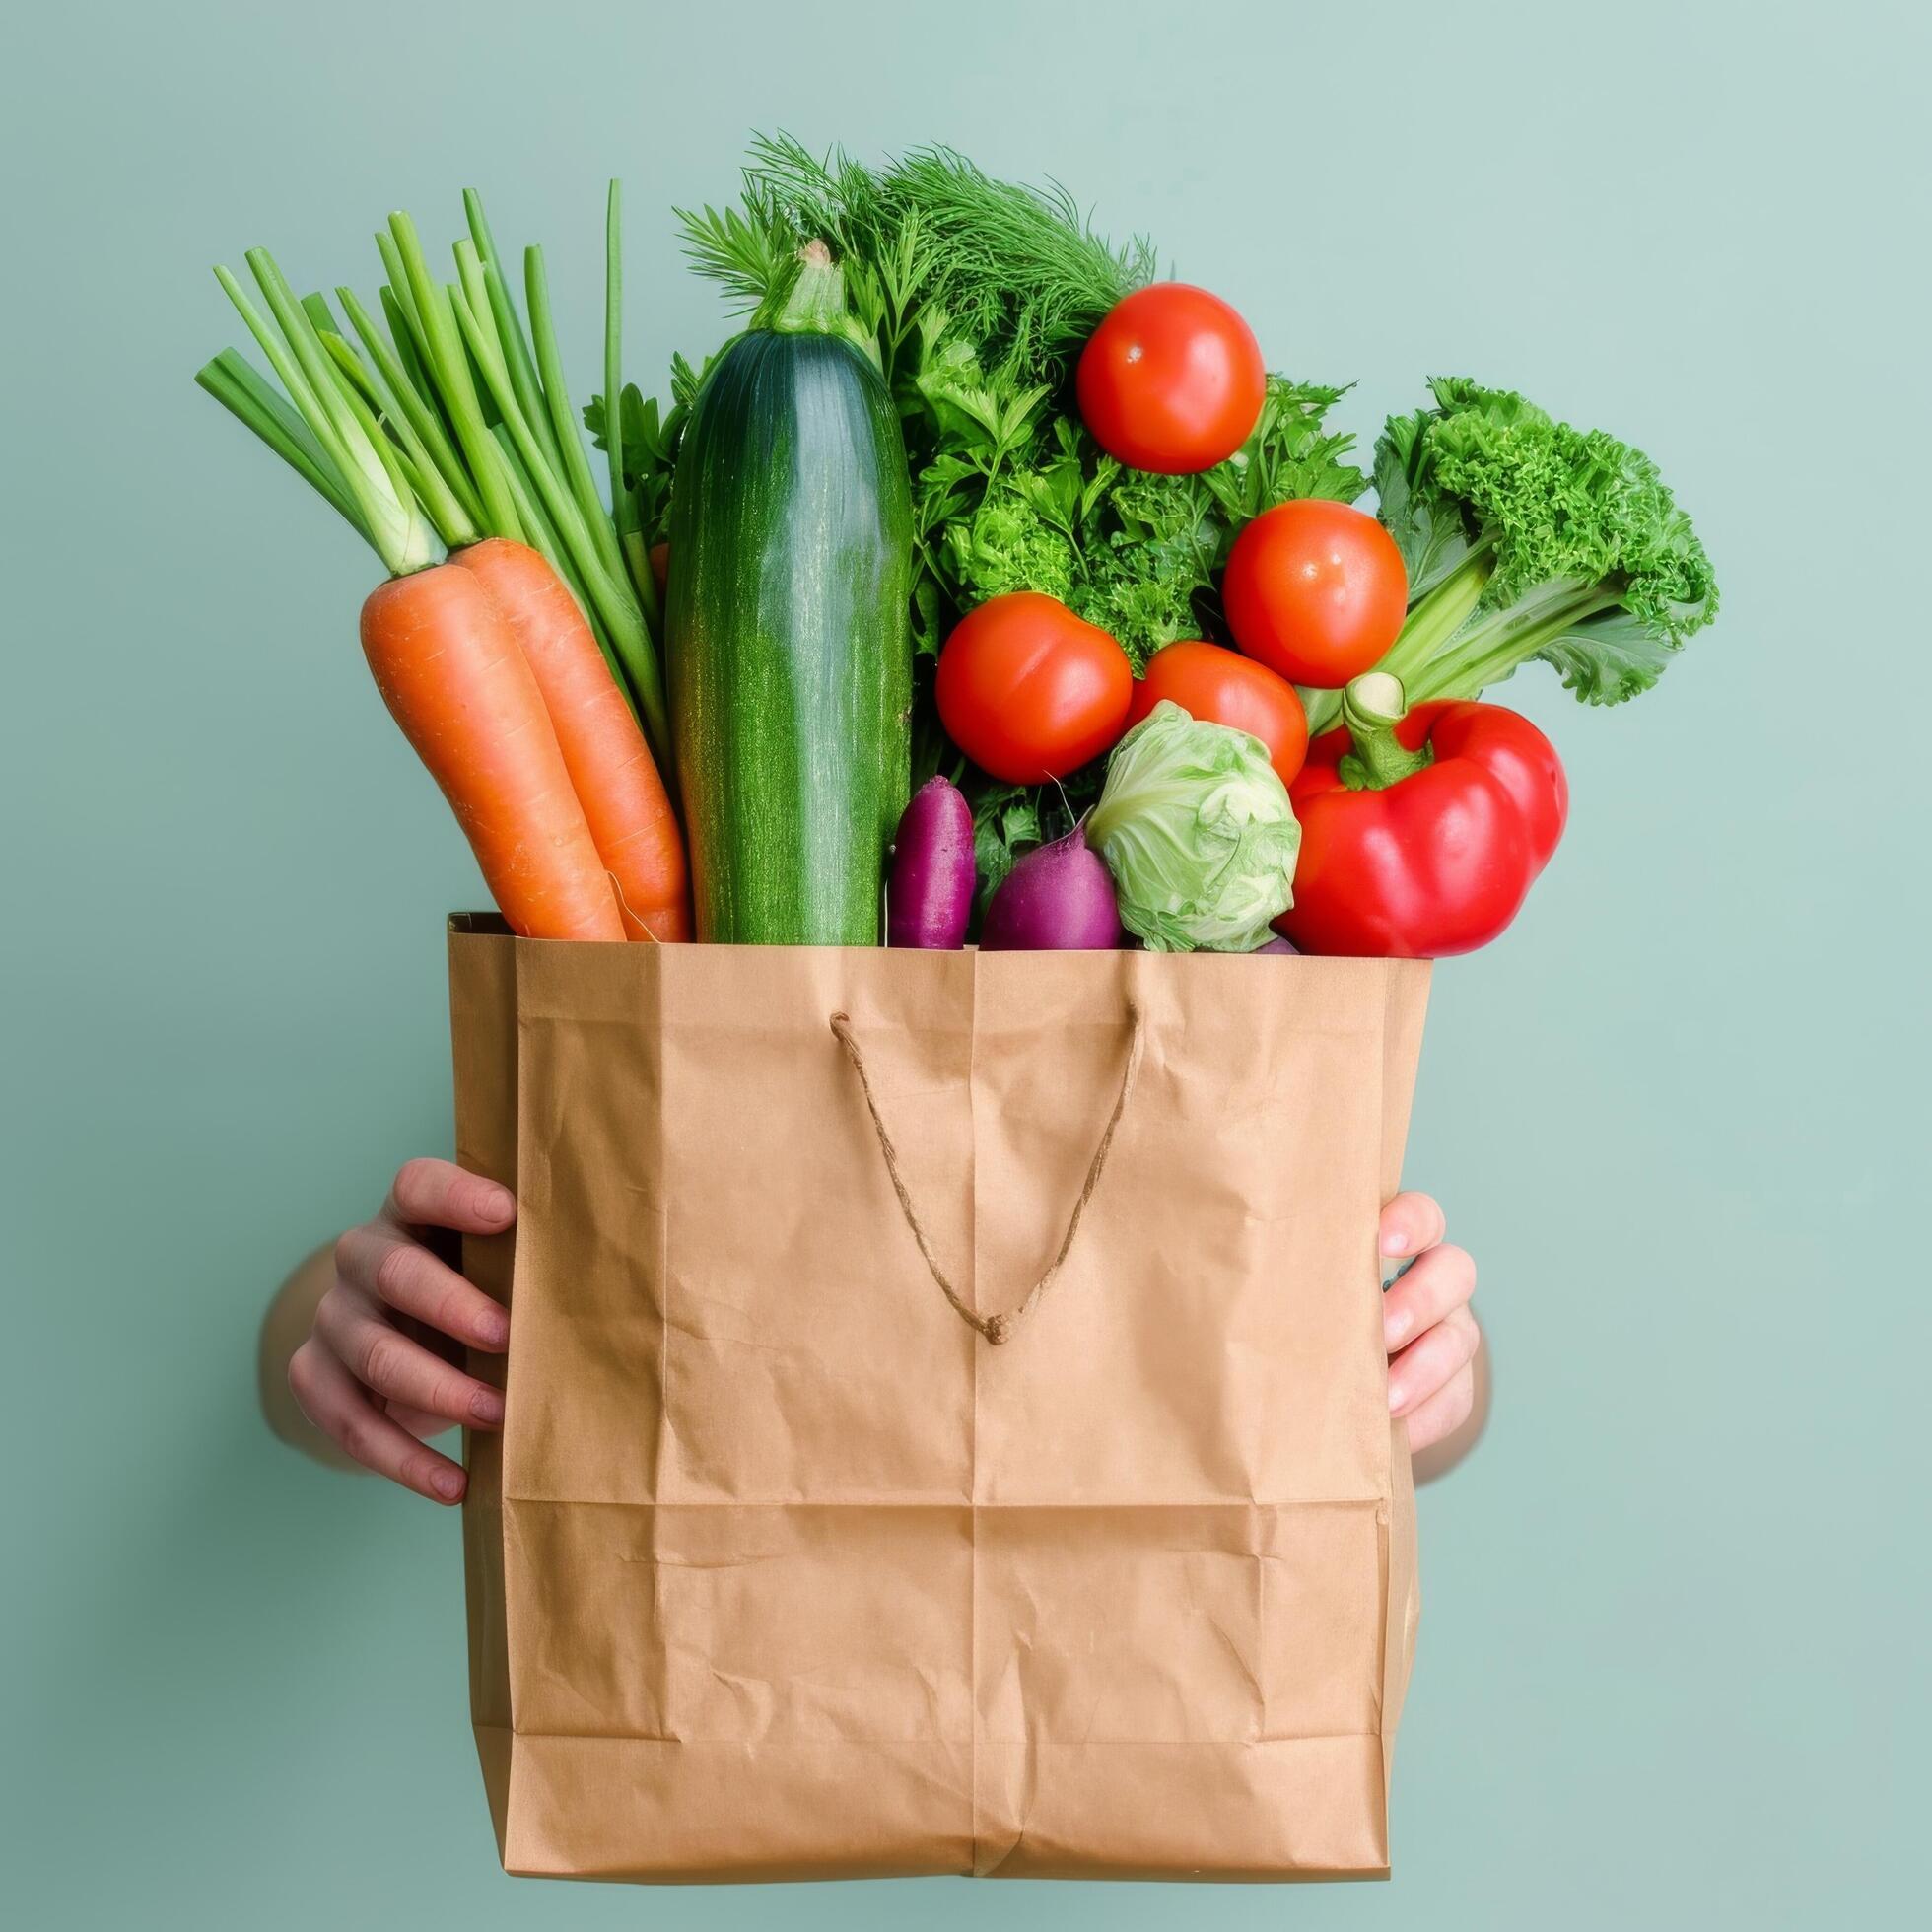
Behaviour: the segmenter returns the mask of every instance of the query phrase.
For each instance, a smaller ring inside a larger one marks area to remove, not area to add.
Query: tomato
[[[1216,296],[1188,284],[1160,283],[1138,290],[1115,306],[1088,340],[1077,367],[1075,392],[1087,429],[1107,452],[1134,468],[1169,475],[1209,469],[1235,452],[1253,432],[1265,398],[1265,368],[1257,340],[1237,311]]]
[[[1294,683],[1337,689],[1381,660],[1403,626],[1407,605],[1407,573],[1397,544],[1375,518],[1346,505],[1314,498],[1283,503],[1250,521],[1235,539],[1223,577],[1222,598],[1228,624],[1241,651]]]
[[[1129,726],[1145,717],[1159,701],[1172,700],[1195,719],[1246,730],[1268,746],[1271,762],[1285,786],[1293,781],[1303,765],[1308,743],[1307,722],[1301,699],[1291,684],[1265,666],[1224,647],[1202,641],[1180,641],[1164,647],[1149,659],[1143,677],[1135,684]]]
[[[947,733],[978,767],[1009,783],[1032,784],[1066,776],[1112,746],[1124,729],[1134,682],[1129,658],[1115,639],[1043,592],[1017,591],[991,598],[967,615],[952,631],[940,652],[935,682],[936,705]]]

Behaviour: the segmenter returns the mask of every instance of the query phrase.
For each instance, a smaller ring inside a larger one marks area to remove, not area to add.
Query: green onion
[[[293,296],[266,250],[254,249],[246,257],[274,320],[260,313],[232,271],[218,267],[216,276],[279,377],[321,460],[294,465],[341,509],[338,494],[354,506],[353,523],[362,531],[393,575],[405,575],[435,562],[433,533],[410,484],[361,400],[320,343],[311,320]],[[287,454],[259,413],[242,418],[281,453]],[[321,469],[331,487],[324,488],[311,471]],[[227,400],[259,401],[258,391]],[[286,433],[285,417],[273,425]]]
[[[425,367],[448,415],[482,501],[488,533],[518,541],[526,538],[508,486],[502,456],[485,424],[448,290],[431,279],[414,225],[406,213],[392,213],[389,225],[419,326]]]
[[[196,382],[310,483],[366,540],[370,540],[366,521],[335,467],[299,413],[233,349],[222,351],[197,373]]]
[[[621,371],[622,293],[621,183],[614,176],[609,183],[606,216],[606,266],[604,355],[605,439],[613,520],[624,562],[647,621],[656,634],[661,635],[662,616],[659,595],[643,531],[639,490],[627,486],[624,463],[624,387]]]

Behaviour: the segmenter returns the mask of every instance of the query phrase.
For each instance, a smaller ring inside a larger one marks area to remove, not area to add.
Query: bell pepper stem
[[[1422,770],[1433,762],[1433,748],[1427,743],[1414,751],[1400,742],[1395,732],[1407,712],[1407,697],[1401,680],[1388,672],[1370,671],[1357,676],[1342,691],[1341,719],[1349,732],[1353,749],[1340,760],[1337,770],[1345,786],[1351,791],[1383,790]]]

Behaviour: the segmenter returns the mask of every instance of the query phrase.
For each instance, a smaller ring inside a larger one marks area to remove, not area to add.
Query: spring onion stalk
[[[604,627],[596,617],[586,589],[555,528],[544,515],[543,508],[507,426],[499,422],[491,430],[500,447],[519,517],[532,535],[534,547],[540,550],[569,587],[585,613],[614,677],[623,685],[625,675]]]
[[[477,270],[473,289],[470,274],[463,273],[465,295],[475,309],[479,301],[487,302],[519,407],[538,434],[553,466],[563,458],[550,435],[549,412],[523,327],[513,305],[504,268],[478,192],[466,188],[463,199]],[[459,243],[459,269],[466,256]]]
[[[380,305],[396,362],[414,393],[432,410],[441,426],[449,456],[452,477],[462,469],[459,453],[454,449],[454,428],[442,408],[419,346],[420,330],[390,283],[384,283],[379,290]],[[479,524],[484,517],[478,497],[474,516]]]
[[[527,540],[512,498],[501,454],[486,426],[448,291],[430,276],[414,224],[406,214],[394,213],[389,224],[420,331],[423,359],[484,505],[488,533],[519,541]]]
[[[484,516],[482,504],[454,448],[438,408],[424,397],[428,382],[418,363],[413,372],[404,359],[404,344],[387,342],[353,290],[345,287],[337,289],[338,300],[391,396],[426,451],[436,471],[459,505],[465,521],[473,528],[480,528]]]
[[[609,183],[606,216],[606,259],[604,343],[605,439],[613,521],[631,581],[653,631],[661,634],[661,615],[656,585],[641,525],[637,493],[627,486],[624,459],[622,358],[621,354],[622,309],[621,182],[614,176]]]
[[[313,325],[265,250],[255,248],[246,258],[270,312],[264,316],[230,270],[218,267],[217,278],[275,371],[311,442],[293,444],[307,459],[294,465],[313,482],[318,474],[329,484],[321,493],[340,509],[344,498],[355,507],[353,520],[393,575],[406,575],[438,561],[434,531],[385,433],[377,428],[358,394],[320,343]],[[260,404],[259,385],[234,386],[233,365],[218,360],[203,372],[203,383],[279,453],[288,454],[291,436],[286,412],[269,412]]]
[[[305,478],[366,540],[371,540],[362,513],[304,419],[235,350],[224,350],[196,374],[195,381]]]
[[[418,481],[403,451],[398,449],[356,383],[349,380],[325,347],[323,336],[310,308],[298,300],[266,249],[250,250],[247,259],[274,315],[316,394],[333,400],[333,418],[344,448],[362,474],[374,484],[380,476],[401,511],[408,556],[434,560],[423,525],[424,518]]]
[[[654,748],[669,743],[668,721],[656,650],[630,586],[611,575],[564,479],[545,462],[538,439],[518,408],[504,361],[459,290],[447,296],[465,343],[479,370],[546,517],[587,591],[590,609],[603,622],[628,679]]]
[[[569,393],[555,332],[541,248],[533,245],[525,249],[526,298],[543,394],[562,460],[563,474],[577,500],[607,570],[621,579],[625,569],[613,518],[605,515],[586,456]]]
[[[395,441],[398,460],[447,549],[456,549],[479,540],[480,531],[464,504],[458,498],[448,475],[417,430],[412,415],[386,381],[374,373],[340,331],[322,296],[310,294],[302,304],[316,325],[319,338],[379,423]]]
[[[416,232],[406,216],[393,217],[382,254],[393,284],[382,300],[400,355],[405,336],[416,350],[425,384],[424,409],[449,423],[451,444],[482,497],[482,528],[531,543],[544,554],[575,593],[619,681],[628,690],[661,766],[668,768],[669,730],[655,627],[630,579],[612,517],[598,496],[572,413],[539,255],[533,255],[526,278],[530,336],[503,280],[501,259],[479,196],[465,197],[469,233],[455,244],[456,283],[445,286],[431,280]]]
[[[391,233],[379,230],[374,237],[387,279],[381,291],[382,306],[400,358],[425,395],[435,392],[429,380],[429,351],[427,335],[410,288],[407,270]]]

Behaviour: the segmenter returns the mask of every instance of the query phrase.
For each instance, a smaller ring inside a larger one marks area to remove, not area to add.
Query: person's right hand
[[[500,1428],[505,1409],[500,1391],[464,1373],[428,1345],[452,1343],[501,1353],[509,1339],[509,1312],[431,1252],[421,1237],[430,1228],[481,1235],[502,1233],[515,1221],[515,1199],[506,1189],[444,1160],[419,1157],[403,1164],[376,1219],[343,1233],[334,1250],[335,1278],[318,1303],[313,1328],[289,1359],[289,1386],[305,1415],[354,1460],[431,1499],[452,1505],[464,1494],[465,1471],[423,1441],[454,1424]]]

